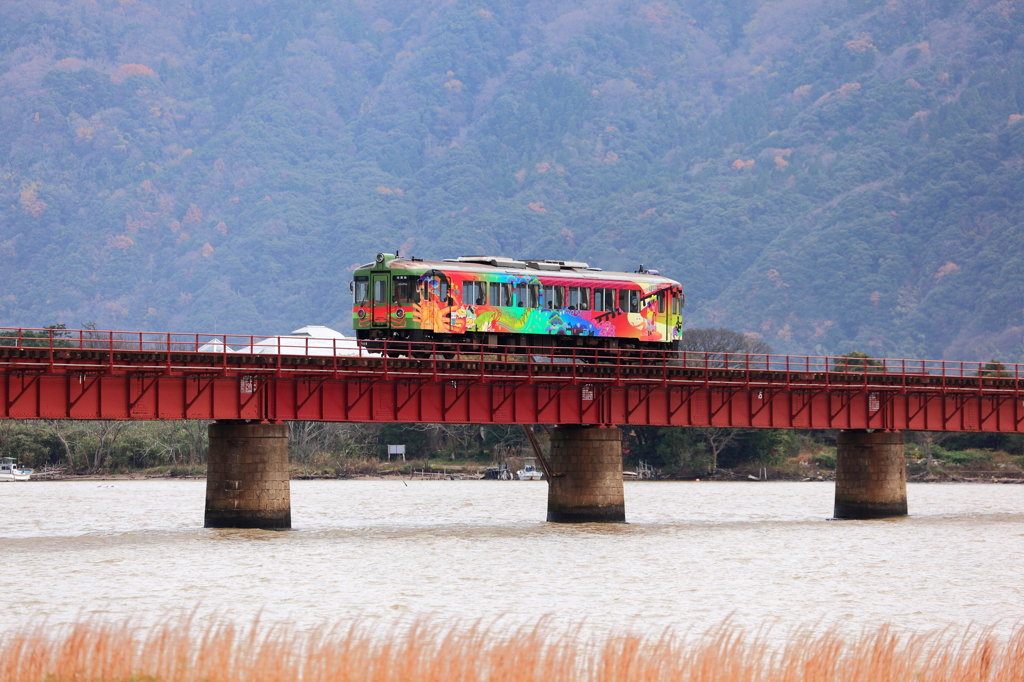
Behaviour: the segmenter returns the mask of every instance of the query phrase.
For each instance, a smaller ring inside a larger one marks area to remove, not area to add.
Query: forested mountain
[[[383,249],[432,258],[477,253],[586,260],[599,267],[633,270],[641,263],[684,282],[689,326],[717,325],[758,334],[778,351],[1024,360],[1024,3],[1020,0],[288,0],[5,0],[0,7],[0,326],[95,322],[100,328],[277,333],[315,322],[348,329],[349,272]]]

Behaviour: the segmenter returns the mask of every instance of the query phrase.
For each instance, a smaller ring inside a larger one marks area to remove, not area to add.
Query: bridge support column
[[[555,475],[549,480],[547,521],[568,523],[589,522],[625,522],[621,438],[621,430],[615,427],[560,426],[551,431],[550,467]]]
[[[291,528],[288,459],[288,424],[278,424],[219,421],[209,425],[209,450],[205,518],[205,527],[279,529]]]
[[[907,515],[906,476],[903,433],[890,431],[842,430],[837,435],[836,482],[834,517],[842,519],[872,519]]]

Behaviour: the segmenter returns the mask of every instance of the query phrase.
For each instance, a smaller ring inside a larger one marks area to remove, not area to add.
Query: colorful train
[[[434,262],[382,253],[374,261],[355,270],[351,288],[354,294],[353,325],[359,340],[426,342],[437,344],[468,343],[504,347],[543,346],[674,350],[680,336],[685,298],[680,284],[642,266],[637,273],[606,272],[582,262],[543,260],[517,260],[503,257],[469,256]]]

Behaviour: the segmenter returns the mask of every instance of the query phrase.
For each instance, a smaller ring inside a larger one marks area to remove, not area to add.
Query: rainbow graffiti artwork
[[[457,335],[483,333],[637,339],[642,342],[669,343],[677,339],[681,330],[683,300],[681,285],[654,272],[626,273],[601,272],[588,266],[530,269],[531,262],[505,260],[516,267],[498,267],[476,261],[426,261],[396,258],[383,254],[377,265],[358,269],[354,274],[353,324],[356,330],[428,331],[437,334]]]

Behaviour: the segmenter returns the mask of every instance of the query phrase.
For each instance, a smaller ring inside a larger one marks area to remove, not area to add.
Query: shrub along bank
[[[518,469],[533,454],[521,427],[513,425],[381,424],[338,424],[291,421],[289,449],[295,477],[346,477],[416,471],[470,474],[496,464]],[[207,421],[141,422],[85,421],[7,421],[0,422],[0,453],[36,470],[59,469],[65,474],[136,474],[156,476],[203,476],[208,452]],[[703,428],[623,427],[623,466],[628,470],[650,465],[662,479],[716,478],[725,480],[761,476],[765,469],[770,479],[812,479],[832,477],[835,466],[835,431]],[[906,455],[910,480],[947,480],[959,478],[1015,478],[1024,476],[1024,436],[1009,434],[978,434],[907,432]],[[405,459],[388,458],[388,444],[405,444]],[[540,446],[547,448],[547,434],[538,426]]]

